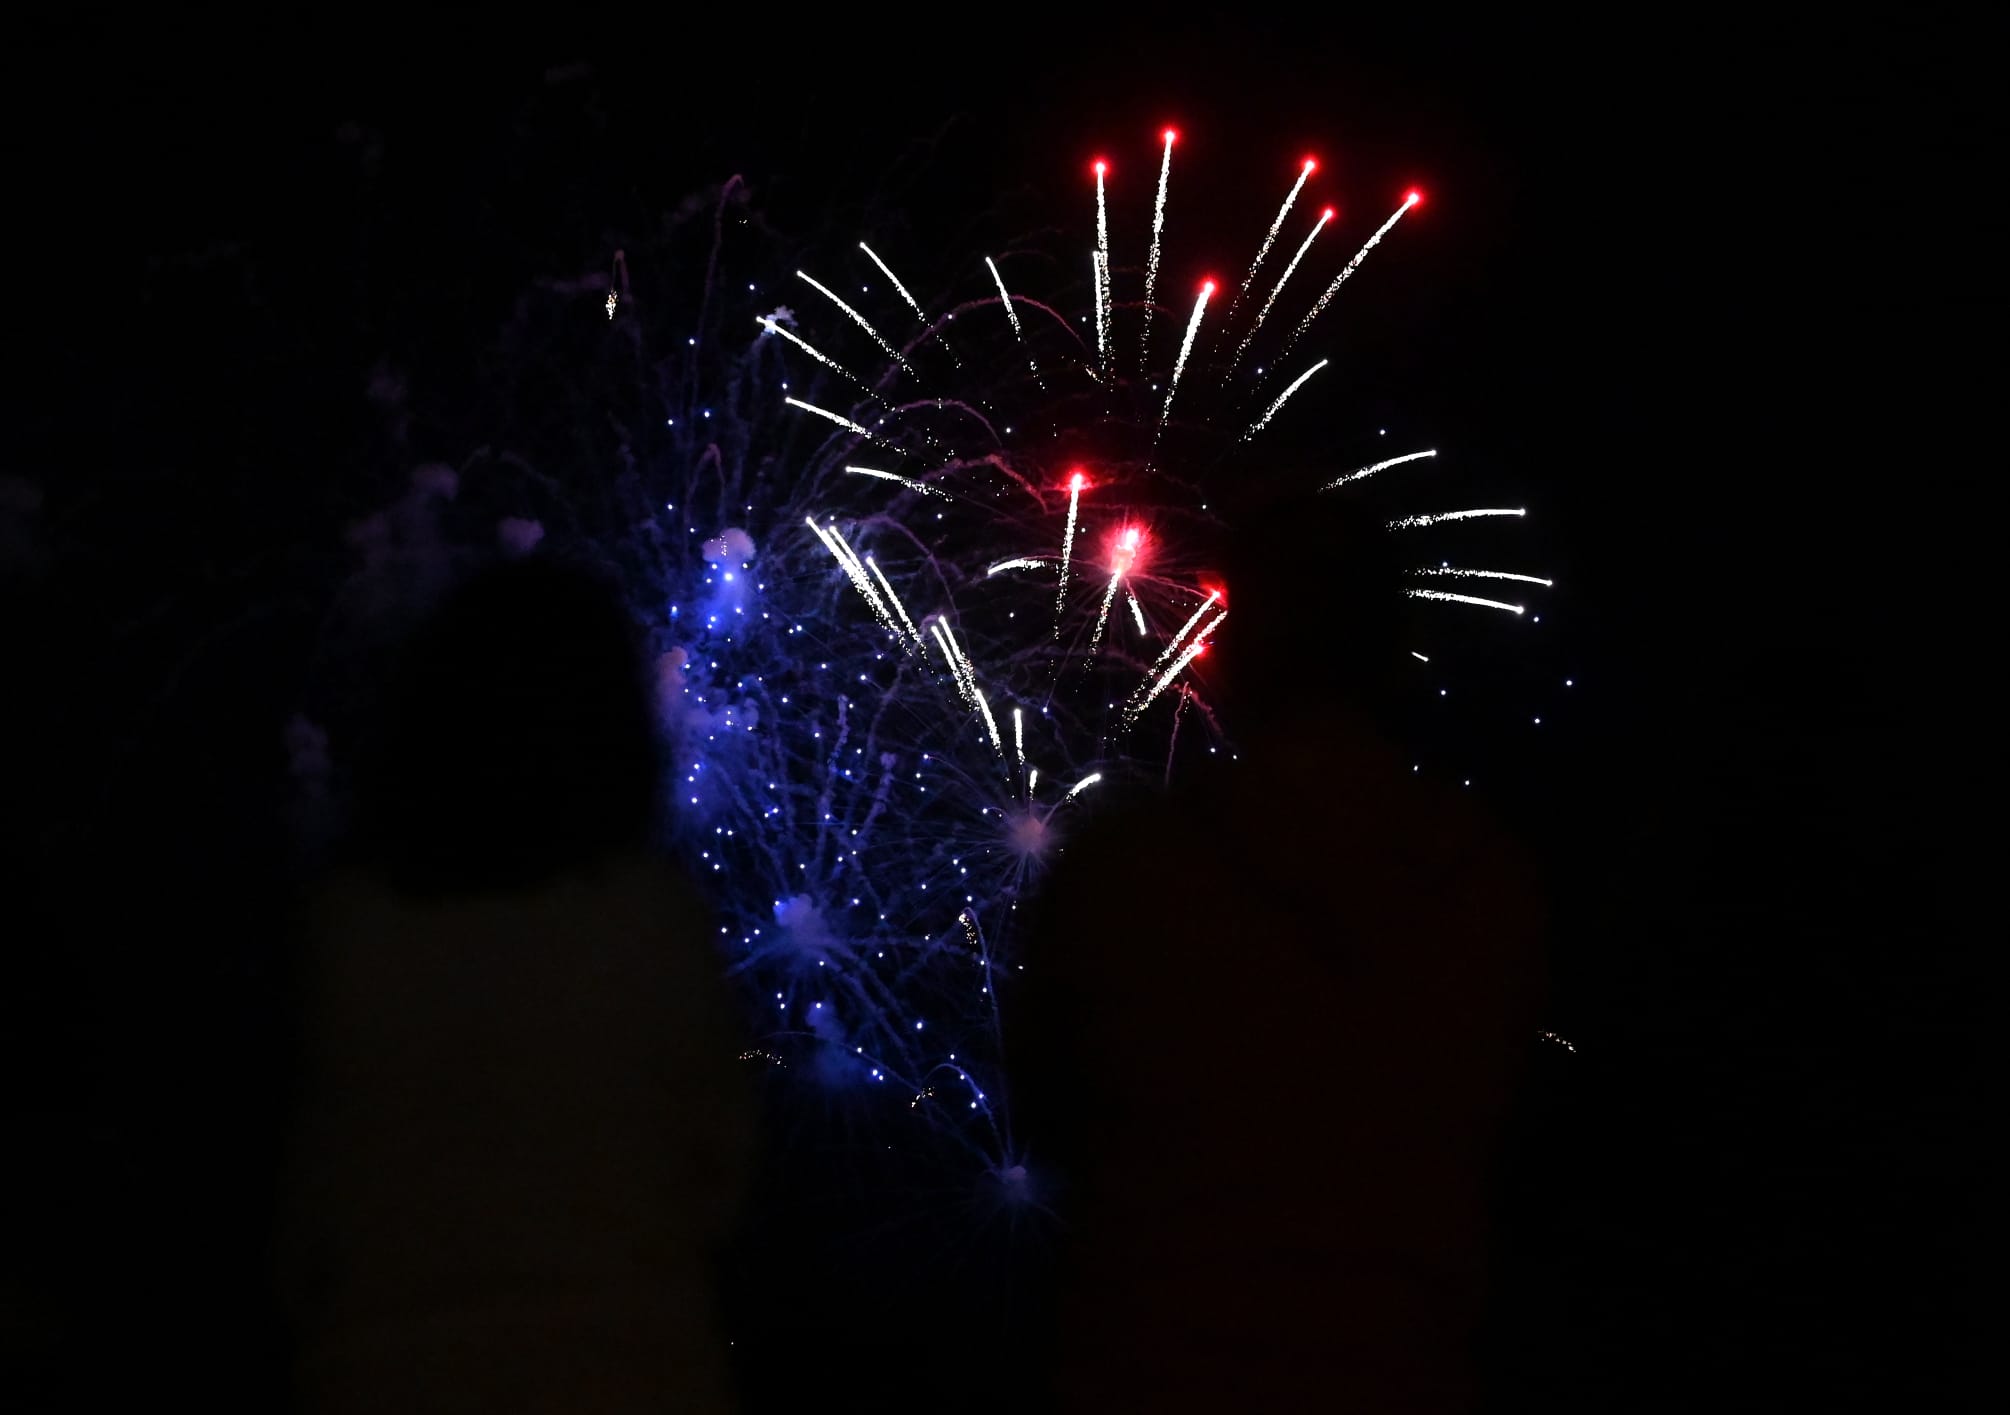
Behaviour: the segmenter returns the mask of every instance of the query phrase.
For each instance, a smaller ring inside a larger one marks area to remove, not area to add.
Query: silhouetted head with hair
[[[1195,670],[1208,696],[1223,704],[1230,732],[1254,731],[1282,716],[1347,708],[1387,725],[1403,651],[1399,642],[1403,605],[1401,575],[1385,525],[1331,493],[1293,491],[1280,494],[1251,493],[1231,508],[1235,526],[1226,543],[1220,567],[1221,588],[1231,615]]]
[[[423,895],[496,892],[527,888],[647,843],[657,791],[658,757],[635,627],[614,589],[590,574],[533,558],[485,569],[459,587],[406,647],[391,680],[359,800],[359,843],[365,858],[404,892]]]

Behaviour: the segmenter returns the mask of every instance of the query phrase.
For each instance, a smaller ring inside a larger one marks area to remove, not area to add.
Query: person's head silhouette
[[[1401,659],[1402,583],[1394,548],[1380,519],[1330,493],[1298,492],[1279,496],[1250,496],[1239,508],[1220,561],[1222,604],[1232,612],[1194,672],[1207,695],[1223,701],[1231,731],[1249,731],[1283,714],[1349,708],[1379,720],[1386,715]]]
[[[420,894],[487,892],[525,888],[647,842],[659,779],[656,742],[634,623],[614,590],[595,576],[537,557],[487,568],[459,587],[406,647],[386,694],[378,736],[360,785],[359,822],[363,855],[405,892]]]

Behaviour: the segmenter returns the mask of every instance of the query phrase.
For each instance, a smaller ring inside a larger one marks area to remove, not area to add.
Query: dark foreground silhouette
[[[1228,706],[1240,755],[1138,811],[1111,815],[1065,850],[1032,929],[1023,1007],[1012,1038],[1021,1109],[1070,1229],[1060,1377],[1067,1409],[1454,1412],[1474,1400],[1469,1343],[1481,1304],[1488,1160],[1531,1029],[1539,910],[1527,865],[1466,796],[1416,777],[1373,723],[1388,694],[1374,667],[1403,652],[1393,638],[1396,587],[1366,531],[1316,503],[1266,512],[1264,537],[1233,555],[1227,577],[1234,617],[1204,664],[1210,694]]]
[[[361,828],[353,860],[321,889],[310,911],[304,987],[304,1082],[289,1182],[282,1269],[297,1332],[299,1404],[309,1411],[715,1411],[731,1405],[708,1263],[739,1202],[751,1125],[707,916],[687,882],[646,852],[658,766],[630,628],[616,601],[592,580],[530,562],[491,572],[463,587],[412,647],[391,691],[359,805]]]

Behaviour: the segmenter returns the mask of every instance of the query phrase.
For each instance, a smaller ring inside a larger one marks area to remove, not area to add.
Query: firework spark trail
[[[999,730],[986,696],[977,682],[973,666],[955,638],[953,630],[944,624],[943,631],[948,643],[960,662],[971,693],[981,714],[994,750],[1002,756],[1003,746]]]
[[[1331,206],[1325,209],[1288,264],[1262,305],[1256,318],[1238,346],[1230,362],[1230,374],[1234,372],[1270,312],[1283,288],[1311,247],[1315,239],[1336,214]]]
[[[1554,580],[1520,573],[1438,566],[1421,568],[1415,572],[1423,575],[1495,579],[1533,584],[1545,587],[1553,587]]]
[[[1206,598],[1168,643],[1160,656],[1151,667],[1154,672],[1173,656],[1186,636],[1213,607],[1219,598],[1219,590],[1209,591]]]
[[[1149,630],[1143,612],[1141,605],[1134,590],[1126,586],[1126,594],[1130,608],[1137,626],[1138,632],[1142,635],[1148,634]]]
[[[1409,597],[1435,601],[1459,603],[1507,611],[1519,616],[1525,613],[1525,606],[1462,594],[1433,590],[1412,588],[1405,591]]]
[[[1071,800],[1077,795],[1102,779],[1102,772],[1092,772],[1081,779],[1073,785],[1063,797],[1062,805]]]
[[[1124,532],[1121,536],[1111,577],[1106,588],[1091,641],[1089,653],[1093,656],[1098,650],[1103,637],[1116,591],[1125,574],[1135,559],[1140,536],[1139,531],[1134,528]]]
[[[1408,194],[1396,210],[1370,237],[1317,299],[1287,340],[1283,353],[1288,353],[1351,275],[1393,226],[1422,198],[1414,191]]]
[[[862,566],[857,563],[834,528],[827,529],[817,525],[813,518],[805,516],[805,521],[837,561],[876,617],[890,630],[899,635],[890,611],[866,577]]]
[[[1058,642],[1072,554],[1072,546],[1077,526],[1079,499],[1084,480],[1080,471],[1071,474],[1069,508],[1065,527],[1055,609],[1054,638]]]
[[[1309,157],[1304,160],[1300,174],[1291,188],[1265,236],[1230,308],[1229,318],[1233,318],[1235,307],[1246,294],[1258,271],[1271,249],[1288,214],[1316,166],[1315,160]]]
[[[947,500],[955,500],[949,493],[919,480],[905,477],[891,472],[854,465],[847,465],[842,469],[849,474],[865,476],[893,482],[919,493]]]
[[[1215,288],[1213,280],[1205,280],[1202,285],[1191,316],[1169,381],[1166,399],[1161,411],[1157,435],[1162,435],[1180,378],[1186,364],[1202,320],[1207,302]]]
[[[1297,378],[1264,412],[1243,434],[1240,441],[1247,442],[1263,429],[1297,389],[1328,364],[1330,360],[1322,359]]]
[[[1018,765],[1022,774],[1026,771],[1023,722],[1023,709],[1016,705],[1013,709],[1013,719],[1015,750]]]
[[[1108,341],[1112,316],[1109,258],[1109,246],[1105,184],[1106,163],[1099,159],[1094,165],[1096,180],[1097,242],[1092,258],[1099,363],[1105,376],[1109,370],[1109,354]]]
[[[992,275],[1016,338],[1027,354],[1029,366],[1038,385],[1044,389],[1038,366],[1026,341],[1022,326],[1012,299],[992,258],[986,255],[985,262]]]
[[[1036,793],[1040,770],[1036,767],[1031,767],[1028,776],[1027,793],[1029,799]]]
[[[1179,655],[1150,688],[1126,713],[1127,723],[1135,721],[1191,661],[1205,651],[1207,637],[1215,631],[1227,616],[1227,611],[1223,611],[1208,624]]]
[[[859,312],[826,286],[801,270],[796,270],[796,275],[821,293],[870,336],[883,352],[912,377],[919,377],[906,360]]]
[[[826,355],[769,316],[756,316],[755,321],[768,333],[779,335],[804,351],[817,361],[839,373],[863,390],[869,386],[836,360]]]
[[[1435,449],[1428,449],[1387,459],[1343,475],[1321,487],[1321,491],[1329,491],[1365,478],[1380,471],[1421,459],[1434,458],[1437,454]]]
[[[873,262],[886,277],[903,300],[923,323],[925,333],[930,326],[926,315],[918,303],[886,263],[871,248],[861,241],[858,246]],[[936,340],[959,370],[962,365],[954,350],[938,331],[935,336]]]
[[[879,441],[871,431],[860,424],[842,415],[790,396],[785,396],[784,402],[823,417],[847,429],[874,441]]]
[[[1099,371],[1107,375],[1108,367],[1107,266],[1105,253],[1099,250],[1092,252],[1092,271],[1095,329]]]
[[[1426,663],[1430,662],[1429,657],[1414,650],[1409,652],[1412,657]]]
[[[935,636],[940,650],[949,668],[953,683],[960,697],[975,711],[974,699],[964,679],[961,663],[950,640],[946,637],[941,619],[937,618],[931,622],[930,632]]]
[[[1164,133],[1164,150],[1155,201],[1152,234],[1147,267],[1144,303],[1144,319],[1139,356],[1141,369],[1147,357],[1154,307],[1155,287],[1160,264],[1160,255],[1171,154],[1176,135],[1175,129],[1167,128]]]
[[[902,624],[916,647],[925,653],[925,642],[887,578],[871,556],[867,556],[864,563],[876,579],[897,613]]]
[[[1043,568],[1047,562],[1038,557],[1019,557],[994,563],[987,568],[987,577],[1006,571],[1014,570]]]
[[[1397,519],[1388,523],[1389,529],[1401,529],[1422,527],[1441,523],[1486,517],[1522,517],[1526,515],[1526,508],[1475,508],[1448,512],[1413,515]]]

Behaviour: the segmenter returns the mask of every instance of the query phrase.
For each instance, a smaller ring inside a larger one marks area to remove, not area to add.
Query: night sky
[[[294,30],[54,31],[16,54],[9,79],[12,390],[0,473],[40,487],[41,509],[3,521],[8,901],[4,998],[14,1226],[4,1286],[6,1368],[27,1372],[30,1408],[93,1408],[174,1387],[214,1391],[213,1405],[269,1408],[283,1377],[279,1331],[259,1286],[280,1091],[271,1066],[287,885],[280,727],[295,709],[342,525],[408,469],[383,463],[365,387],[386,366],[438,410],[469,401],[485,336],[531,280],[596,268],[621,234],[734,171],[763,186],[780,221],[838,213],[917,143],[958,154],[938,182],[945,233],[1009,186],[1062,194],[1099,151],[1144,178],[1159,125],[1182,127],[1182,161],[1219,179],[1234,218],[1173,210],[1181,240],[1240,261],[1297,153],[1329,155],[1352,230],[1415,181],[1431,201],[1349,289],[1367,406],[1471,457],[1541,514],[1534,544],[1560,584],[1543,655],[1577,680],[1537,734],[1475,727],[1498,805],[1542,860],[1555,918],[1548,1024],[1577,1047],[1538,1055],[1498,1182],[1500,1243],[1487,1361],[1495,1407],[1582,1410],[1833,1408],[1900,1393],[1944,1404],[1968,1385],[1974,1236],[1973,929],[1956,903],[1980,873],[1961,742],[1994,637],[1957,621],[1950,530],[1985,497],[1990,464],[1950,441],[1980,375],[1957,367],[1975,293],[1950,278],[1969,252],[1958,220],[1919,226],[1949,183],[1979,179],[1980,101],[1924,34],[1699,34],[1684,21],[1592,30],[1416,24],[1243,32],[1227,17],[1171,30],[999,15],[997,36],[953,46],[846,32],[583,24],[510,37],[419,33],[380,21]],[[984,1289],[988,1329],[947,1331],[917,1298],[889,1336],[777,1286],[768,1338],[806,1353],[819,1405],[870,1387],[911,1403],[1012,1341],[999,1254],[982,1253],[929,1280]],[[446,414],[412,433],[429,455],[458,460],[468,431]]]

